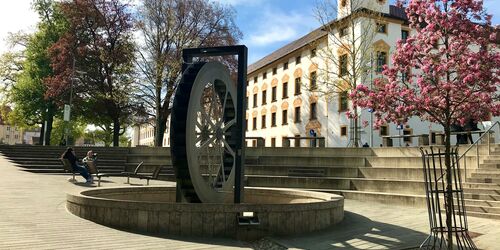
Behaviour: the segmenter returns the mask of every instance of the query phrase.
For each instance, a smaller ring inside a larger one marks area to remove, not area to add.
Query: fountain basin
[[[240,204],[218,203],[175,203],[176,187],[158,186],[147,186],[145,187],[126,187],[104,188],[83,191],[79,193],[67,195],[67,209],[72,213],[78,216],[103,225],[126,230],[166,235],[214,237],[228,237],[246,240],[251,240],[273,235],[290,235],[307,233],[327,228],[341,221],[344,216],[343,197],[338,195],[325,193],[287,189],[245,188],[245,203]]]

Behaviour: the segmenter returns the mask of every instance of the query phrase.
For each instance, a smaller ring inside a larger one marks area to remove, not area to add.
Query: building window
[[[296,147],[300,147],[300,134],[296,134],[295,136],[296,138],[294,140],[294,146]]]
[[[267,79],[267,72],[264,72],[263,75],[263,79]]]
[[[282,97],[283,99],[288,98],[288,83],[286,82],[283,83],[283,87],[282,92],[283,90]]]
[[[387,53],[382,51],[378,51],[377,54],[377,59],[376,72],[381,73],[383,70],[383,66],[387,64]]]
[[[249,85],[249,81],[247,79],[246,83],[247,87]]]
[[[248,100],[248,96],[246,96],[245,99],[245,104],[247,111],[249,109]]]
[[[341,7],[345,7],[347,4],[347,0],[340,0],[341,2],[340,3]]]
[[[276,147],[276,138],[272,137],[271,140],[271,147]]]
[[[348,55],[346,54],[342,55],[340,55],[339,60],[339,76],[342,77],[346,75],[347,75],[348,69]]]
[[[301,93],[301,78],[299,77],[297,78],[295,78],[295,95],[300,95]]]
[[[255,117],[253,117],[253,130],[257,130],[257,118]]]
[[[380,126],[380,136],[389,136],[389,129],[387,125],[384,125]]]
[[[252,140],[252,147],[256,147],[257,145],[257,140]]]
[[[300,123],[301,121],[301,112],[300,107],[295,107],[295,111],[294,122],[296,123]]]
[[[248,127],[249,123],[248,125],[248,119],[246,119],[245,122],[245,130],[248,131]]]
[[[381,23],[376,23],[376,28],[378,33],[387,33],[387,24]]]
[[[316,57],[316,50],[317,52],[316,48],[312,48],[314,49],[311,49],[311,57]]]
[[[288,62],[285,62],[283,66],[284,70],[287,70],[288,68]]]
[[[311,103],[310,106],[310,120],[316,120],[317,118],[317,103]]]
[[[10,126],[7,126],[6,129],[8,131],[10,131]]]
[[[5,138],[8,139],[10,138],[10,135],[6,134],[8,135],[5,135]]]
[[[261,120],[261,127],[262,129],[266,128],[266,115],[262,115]]]
[[[273,87],[272,88],[272,102],[278,101],[277,100],[277,87],[275,86]]]
[[[401,38],[403,42],[407,42],[406,41],[409,35],[409,31],[407,30],[401,30]]]
[[[256,92],[253,96],[253,106],[254,108],[257,107],[257,96]]]
[[[301,56],[297,56],[296,59],[296,64],[300,64],[301,62]]]
[[[262,92],[262,105],[265,105],[267,102],[266,97],[267,91],[265,90],[263,91]]]
[[[344,27],[340,28],[339,32],[339,36],[342,37],[346,36],[348,33],[348,27]]]
[[[339,112],[343,112],[348,110],[348,92],[346,91],[342,91],[344,92],[339,93]]]
[[[273,112],[271,115],[271,127],[276,127],[276,112]]]
[[[409,128],[405,128],[403,131],[403,135],[412,135],[413,133],[413,129]],[[403,140],[405,143],[410,143],[411,145],[412,141],[412,137],[404,137]]]
[[[287,110],[283,110],[282,113],[282,125],[287,125],[288,123],[288,117]]]
[[[340,128],[340,136],[347,136],[347,127],[346,125],[342,125]]]
[[[19,137],[20,136],[16,134],[15,136],[14,134],[14,139],[16,139],[16,141]]]
[[[275,75],[277,74],[277,68],[276,67],[274,68],[273,69],[272,71],[274,76]]]
[[[255,78],[254,76],[254,84],[256,84],[258,80],[258,79],[257,75]]]
[[[315,71],[313,72],[311,72],[310,77],[310,90],[316,90],[317,88],[317,75]]]

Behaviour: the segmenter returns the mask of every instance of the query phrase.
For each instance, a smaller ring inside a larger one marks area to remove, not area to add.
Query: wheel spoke
[[[235,157],[235,153],[231,147],[224,138],[223,140],[222,138],[222,140],[224,144],[225,148],[228,152],[229,153],[233,156],[233,158]]]
[[[207,148],[207,153],[209,154],[208,150],[208,146],[215,140],[215,136],[211,136],[213,137],[210,137],[207,141],[200,145],[201,146],[197,149],[201,149],[199,150],[206,148]]]
[[[205,109],[202,106],[201,110],[203,111],[200,112],[202,115],[205,121],[207,121],[207,124],[208,122],[212,129],[213,130],[217,129],[216,128],[216,125],[214,124],[210,118],[210,115],[207,114]]]
[[[234,119],[229,121],[228,123],[224,124],[223,132],[225,132],[232,126],[236,124],[236,118]]]

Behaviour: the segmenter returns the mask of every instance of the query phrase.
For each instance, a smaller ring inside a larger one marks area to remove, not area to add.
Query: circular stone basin
[[[127,230],[166,235],[217,237],[229,237],[246,240],[252,240],[271,235],[288,235],[301,234],[327,228],[341,221],[344,216],[343,197],[338,195],[325,193],[285,189],[245,188],[245,203],[239,204],[217,203],[176,203],[176,187],[155,186],[149,187],[129,187],[105,188],[83,191],[77,194],[67,194],[67,209],[73,214],[103,225]]]

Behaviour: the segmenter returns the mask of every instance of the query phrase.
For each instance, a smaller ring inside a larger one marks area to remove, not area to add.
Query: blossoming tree
[[[450,155],[451,145],[450,138],[452,125],[457,124],[463,125],[469,120],[479,121],[491,113],[498,115],[500,110],[499,95],[499,76],[500,54],[497,49],[497,30],[491,26],[491,16],[486,14],[481,0],[410,0],[404,3],[411,28],[415,31],[406,41],[399,41],[395,52],[392,57],[392,66],[386,67],[383,72],[384,78],[376,79],[372,89],[360,84],[351,95],[356,105],[375,110],[376,121],[375,126],[379,126],[384,122],[401,123],[416,115],[424,120],[439,124],[443,127],[445,136],[445,163],[447,171],[447,202],[451,207],[451,162]],[[451,228],[451,208],[447,207],[447,227]]]

